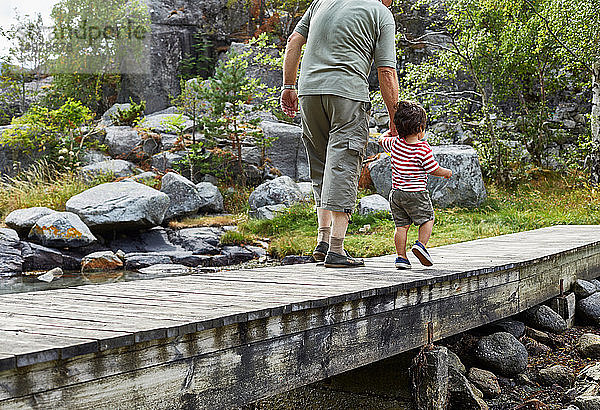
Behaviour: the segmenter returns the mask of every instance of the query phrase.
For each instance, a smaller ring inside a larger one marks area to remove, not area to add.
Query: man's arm
[[[306,38],[295,30],[288,39],[283,65],[283,85],[295,85],[302,50],[302,46],[306,43]],[[283,89],[281,96],[281,107],[286,114],[291,117],[295,116],[298,110],[298,98],[296,90],[288,89]]]
[[[394,67],[378,67],[378,76],[381,93],[390,118],[390,124],[389,128],[393,136],[398,134],[397,133],[393,120],[395,112],[395,107],[398,102],[399,96],[399,89],[397,73]]]

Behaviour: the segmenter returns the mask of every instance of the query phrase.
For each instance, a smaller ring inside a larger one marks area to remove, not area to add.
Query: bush
[[[117,108],[116,112],[111,115],[114,125],[121,126],[134,126],[138,124],[143,117],[146,106],[146,102],[142,101],[138,104],[131,100],[130,101],[131,106],[125,109]]]

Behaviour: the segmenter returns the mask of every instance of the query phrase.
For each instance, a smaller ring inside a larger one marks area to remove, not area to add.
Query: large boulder
[[[466,207],[471,208],[479,206],[487,196],[476,151],[471,146],[456,145],[431,146],[436,159],[441,166],[452,170],[453,176],[449,179],[429,176],[427,188],[430,194],[433,204],[437,207]],[[391,160],[389,155],[381,155],[379,159],[369,163],[369,171],[375,188],[379,194],[387,198],[391,189]]]
[[[511,333],[499,332],[479,339],[475,351],[475,357],[479,359],[486,366],[504,376],[511,377],[523,372],[527,368],[528,354],[526,349]]]
[[[378,194],[372,194],[364,197],[360,199],[358,207],[359,213],[361,215],[366,215],[371,213],[386,212],[391,213],[390,204],[387,199]]]
[[[573,284],[572,289],[578,299],[584,299],[588,297],[597,292],[597,288],[594,283],[583,279],[579,279]]]
[[[100,124],[108,127],[114,125],[115,122],[113,117],[117,112],[119,110],[125,111],[131,108],[131,103],[117,103],[112,106],[102,115]]]
[[[586,333],[581,335],[577,343],[576,348],[580,356],[590,358],[596,359],[600,358],[600,335],[590,333]]]
[[[138,159],[151,156],[157,152],[159,147],[159,142],[151,138],[143,138],[141,134],[135,129],[128,126],[112,126],[106,128],[106,132],[105,143],[108,147],[110,154],[115,157],[124,158]]]
[[[169,197],[165,194],[147,186],[130,180],[125,180],[118,182],[101,184],[71,198],[66,202],[66,210],[78,214],[90,228],[98,230],[116,230],[141,229],[159,225],[163,220],[170,203]]]
[[[251,214],[251,216],[256,219],[263,220],[272,220],[280,214],[283,210],[287,209],[287,206],[283,204],[277,204],[273,205],[269,205],[263,206],[255,210]]]
[[[10,213],[5,219],[5,224],[16,231],[21,235],[27,235],[31,229],[39,219],[45,216],[57,212],[47,207],[33,207],[29,208],[16,210]]]
[[[109,175],[115,178],[120,178],[129,176],[135,174],[136,166],[132,163],[128,161],[118,159],[113,161],[112,159],[95,163],[82,167],[80,171],[86,179],[91,180],[97,177]]]
[[[273,166],[277,168],[283,175],[288,176],[295,180],[308,181],[309,177],[308,161],[304,144],[302,140],[302,129],[297,126],[278,122],[266,121],[262,121],[260,125],[265,137],[276,138],[273,142],[271,147],[267,151],[267,156],[270,160]]]
[[[33,240],[44,246],[59,248],[75,248],[89,245],[93,243],[97,240],[90,230],[77,214],[70,212],[56,212],[40,218],[32,228],[29,234],[29,239]]]
[[[219,190],[217,186],[209,182],[201,182],[196,185],[199,196],[202,201],[202,203],[199,209],[200,212],[212,213],[216,213],[223,212],[224,208],[224,202],[223,197]]]
[[[137,232],[121,233],[107,243],[108,248],[115,252],[122,251],[126,254],[137,253],[164,253],[182,252],[186,249],[173,243],[170,239],[167,230],[161,227],[155,227],[151,229]]]
[[[15,230],[4,228],[0,228],[0,276],[13,276],[21,273],[23,261],[21,251],[21,246],[18,234]]]
[[[501,392],[497,377],[493,373],[486,370],[475,368],[475,367],[470,368],[467,376],[470,382],[474,384],[483,394],[485,398],[486,397],[492,398],[498,396]]]
[[[288,176],[282,176],[259,185],[250,195],[248,203],[251,211],[254,211],[261,207],[268,205],[273,205],[282,204],[289,206],[300,201],[303,197],[303,193],[294,181]]]
[[[550,386],[555,385],[559,385],[568,388],[574,383],[575,377],[572,370],[565,366],[561,365],[555,365],[539,370],[539,376],[543,383]]]
[[[110,251],[105,251],[103,252],[96,252],[88,255],[83,258],[81,268],[82,272],[91,272],[106,271],[122,269],[124,265],[122,260],[116,255]]]
[[[462,409],[487,410],[488,407],[484,400],[480,397],[481,393],[478,389],[471,384],[465,375],[461,373],[453,367],[448,367],[448,373],[449,379],[448,386],[449,408],[452,409]]]
[[[167,220],[178,217],[197,213],[200,208],[205,202],[201,196],[197,187],[188,179],[176,173],[170,172],[162,177],[161,192],[167,195],[170,200],[170,204],[164,218]]]
[[[199,228],[187,228],[179,230],[170,236],[170,241],[185,249],[193,252],[196,254],[208,254],[219,253],[215,251],[220,244],[220,239],[224,232],[221,228],[207,227],[203,227]]]
[[[590,296],[577,302],[576,308],[579,314],[587,321],[596,325],[600,325],[600,292],[596,292]]]
[[[576,379],[574,388],[577,395],[595,396],[600,394],[600,363],[596,362],[588,365],[578,373]]]
[[[58,267],[63,267],[63,254],[58,250],[42,246],[38,244],[27,242],[22,242],[23,271],[49,270]]]
[[[112,158],[108,155],[103,152],[96,150],[91,149],[89,150],[85,150],[81,157],[81,162],[85,165],[89,165],[97,163],[111,160]]]
[[[536,329],[540,329],[544,331],[550,331],[554,333],[563,333],[567,328],[567,323],[559,314],[546,305],[538,305],[527,310],[524,315],[528,325]]]
[[[163,172],[174,168],[175,164],[185,158],[187,154],[183,151],[169,152],[171,151],[164,151],[153,156],[151,162],[152,167],[157,170]]]

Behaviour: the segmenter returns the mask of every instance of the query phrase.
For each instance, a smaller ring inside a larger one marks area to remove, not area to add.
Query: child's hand
[[[442,176],[447,179],[451,178],[453,174],[451,170],[447,169],[446,175]]]

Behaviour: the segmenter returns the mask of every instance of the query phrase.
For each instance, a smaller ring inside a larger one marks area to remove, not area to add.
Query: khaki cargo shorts
[[[413,224],[419,226],[429,221],[434,219],[434,212],[430,196],[428,191],[419,191],[415,192],[403,191],[399,189],[392,189],[389,196],[391,211],[396,227],[406,226]]]
[[[358,182],[369,136],[368,123],[368,113],[370,109],[370,103],[357,101],[333,95],[312,95],[299,97],[303,129],[303,140],[309,160],[309,169],[316,206],[333,211],[350,213],[354,211],[357,194]]]

